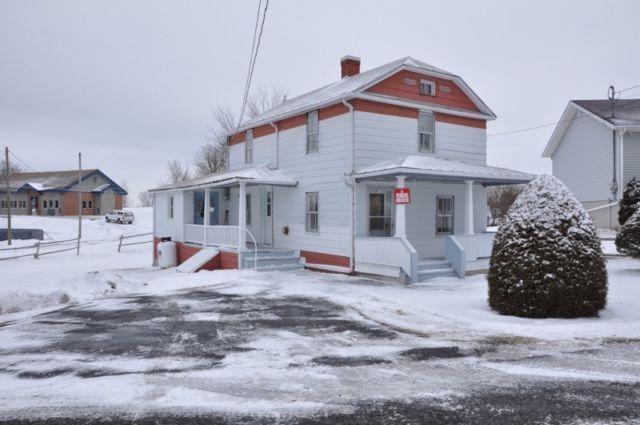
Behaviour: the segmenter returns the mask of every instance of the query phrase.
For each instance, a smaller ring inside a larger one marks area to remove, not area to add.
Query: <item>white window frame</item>
[[[319,192],[305,192],[305,231],[309,233],[319,233]],[[315,216],[315,227],[312,227],[311,218]],[[312,208],[312,200],[315,200],[315,209]]]
[[[169,217],[170,219],[174,219],[174,196],[169,196],[168,203]]]
[[[245,164],[252,164],[253,162],[253,130],[247,130],[245,138]]]
[[[307,114],[307,125],[306,154],[310,154],[319,152],[319,116],[318,111],[312,111]]]
[[[433,113],[424,111],[419,111],[418,122],[418,151],[422,153],[435,153],[435,116]],[[424,140],[429,140],[429,147],[424,142]]]
[[[435,232],[436,236],[440,236],[453,235],[455,231],[455,197],[452,195],[437,195],[436,198],[435,224]],[[444,200],[447,199],[451,199],[451,209],[450,213],[445,214],[441,214],[439,207],[440,200]],[[445,218],[449,219],[450,223],[450,231],[439,231],[439,218]]]
[[[419,84],[419,93],[423,95],[432,96],[436,96],[436,83],[433,81],[428,80],[424,79],[420,79]]]

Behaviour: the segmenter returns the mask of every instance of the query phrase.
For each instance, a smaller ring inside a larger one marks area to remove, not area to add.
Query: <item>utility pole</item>
[[[76,254],[79,255],[80,247],[80,241],[82,233],[82,176],[81,153],[78,153],[78,234]]]
[[[9,148],[5,146],[5,160],[6,174],[5,179],[6,177],[6,191],[7,213],[8,218],[7,235],[7,241],[8,245],[12,245],[12,238],[11,215],[11,204],[10,199],[11,201],[10,190],[10,177],[11,171],[10,173],[9,152]]]

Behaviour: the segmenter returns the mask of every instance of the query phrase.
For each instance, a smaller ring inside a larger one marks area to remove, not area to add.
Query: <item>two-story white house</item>
[[[618,203],[621,198],[625,186],[632,177],[640,177],[640,99],[621,99],[619,100],[573,100],[569,102],[543,153],[543,157],[551,158],[553,165],[553,175],[559,178],[567,186],[590,213],[597,226],[603,228],[614,228],[618,226]]]
[[[219,248],[205,268],[245,268],[278,269],[299,267],[385,276],[411,282],[442,274],[463,276],[467,272],[486,267],[493,235],[486,232],[486,186],[529,182],[531,175],[487,165],[486,122],[497,117],[460,76],[407,57],[360,73],[360,59],[348,56],[341,59],[341,80],[290,100],[242,124],[238,130],[228,135],[229,160],[228,171],[154,189],[154,239],[169,238],[178,243],[178,259],[180,263],[206,245]]]

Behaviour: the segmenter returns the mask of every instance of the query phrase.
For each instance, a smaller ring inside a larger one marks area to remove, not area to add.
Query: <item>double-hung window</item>
[[[313,111],[308,113],[307,118],[307,133],[306,154],[319,152],[319,128],[318,111]]]
[[[169,203],[168,207],[169,211],[169,218],[173,219],[174,217],[174,196],[170,196],[169,199]]]
[[[317,233],[319,230],[319,196],[318,192],[306,192],[306,215],[305,230],[308,232],[312,232]]]
[[[249,130],[246,132],[245,143],[245,164],[252,164],[253,162],[253,130]]]
[[[435,153],[435,123],[434,114],[427,112],[422,112],[422,110],[419,114],[419,152],[431,153]]]
[[[436,201],[436,235],[450,235],[454,233],[454,196],[437,196]]]

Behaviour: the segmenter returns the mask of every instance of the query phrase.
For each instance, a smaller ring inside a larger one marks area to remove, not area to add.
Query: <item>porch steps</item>
[[[302,270],[304,266],[300,263],[298,255],[297,257],[293,250],[259,249],[257,255],[257,271],[289,271]],[[255,264],[253,252],[249,251],[242,256],[243,269],[253,269]]]
[[[423,281],[434,278],[439,277],[456,277],[456,274],[449,262],[443,259],[431,259],[429,260],[420,260],[418,263],[418,281]]]

